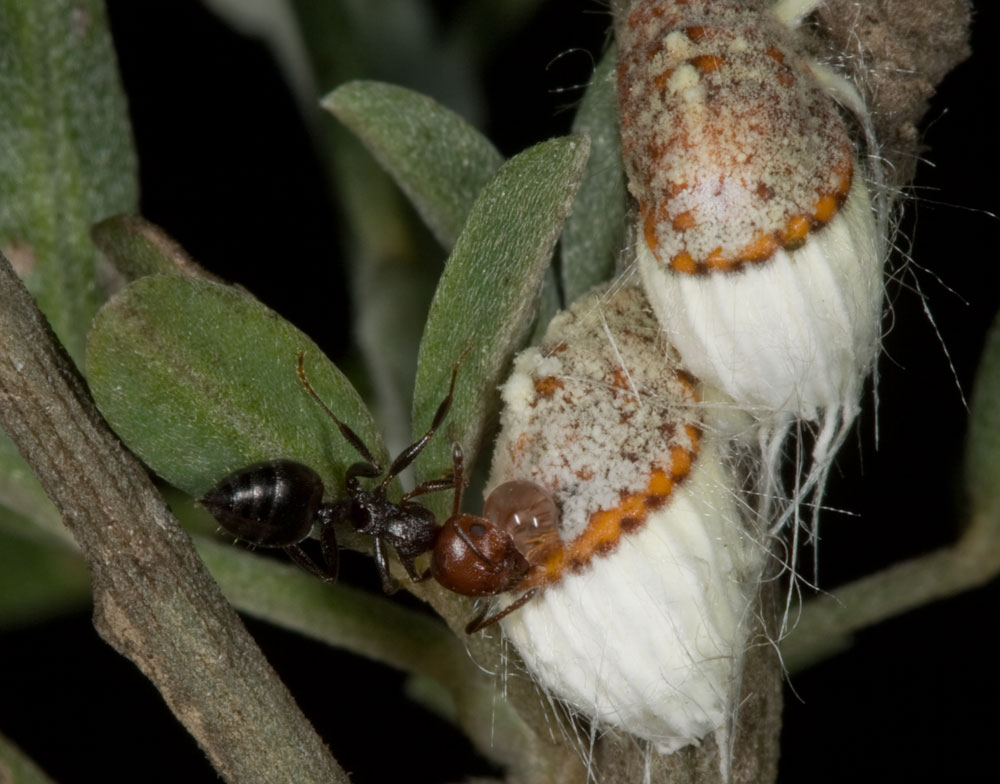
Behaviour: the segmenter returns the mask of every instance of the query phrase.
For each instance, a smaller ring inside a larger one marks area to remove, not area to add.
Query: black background
[[[908,284],[890,288],[893,312],[880,367],[877,451],[871,402],[831,481],[826,503],[853,514],[826,513],[823,528],[821,582],[827,589],[954,540],[963,519],[961,468],[966,416],[958,386],[968,398],[984,335],[1000,300],[998,251],[997,145],[991,105],[997,97],[996,8],[984,0],[973,33],[974,56],[947,77],[924,124],[928,163],[921,164],[904,228],[937,331]],[[250,289],[309,332],[337,361],[350,341],[350,312],[341,271],[332,263],[317,282],[314,261],[335,259],[340,251],[332,217],[335,211],[294,104],[264,47],[232,32],[192,0],[110,1],[109,8],[141,161],[143,213],[177,238],[200,262]],[[995,620],[1000,602],[1000,583],[921,609],[860,634],[852,650],[791,679],[787,693],[780,782],[951,780],[995,780],[992,748],[1000,728]],[[137,670],[100,641],[84,613],[0,636],[0,729],[61,782],[217,781],[204,757]],[[397,697],[402,676],[274,628],[248,622],[255,635],[333,751],[358,782],[380,782],[404,774],[410,783],[451,781],[490,770],[447,725]],[[552,0],[485,69],[491,110],[486,131],[505,155],[568,130],[577,91],[602,47],[608,20],[604,7],[587,0]]]

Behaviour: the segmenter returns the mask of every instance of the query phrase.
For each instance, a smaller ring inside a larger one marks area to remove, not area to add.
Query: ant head
[[[442,586],[457,593],[470,596],[484,596],[493,595],[513,589],[530,569],[527,559],[519,552],[511,536],[485,518],[467,514],[450,517],[441,530],[431,561],[431,574]]]
[[[443,586],[457,593],[473,596],[494,595],[515,589],[529,572],[559,543],[557,530],[558,508],[545,490],[531,481],[514,481],[500,486],[491,493],[485,505],[483,517],[456,513],[443,526],[434,551],[431,566],[432,575]]]

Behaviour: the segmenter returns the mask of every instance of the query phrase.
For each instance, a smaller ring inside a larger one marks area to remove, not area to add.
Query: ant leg
[[[483,611],[467,624],[465,630],[467,634],[472,634],[482,629],[495,623],[521,607],[535,595],[539,589],[534,587],[523,594],[511,604],[502,610],[486,618],[488,607],[483,609]]]
[[[332,583],[336,582],[337,576],[337,570],[335,566],[332,570],[321,567],[298,545],[288,545],[283,548],[290,558],[302,567],[325,582]]]
[[[396,592],[399,586],[396,581],[390,574],[388,556],[385,545],[380,537],[375,537],[374,542],[374,556],[381,581],[383,590],[385,594],[390,595]]]
[[[319,510],[318,517],[321,523],[320,538],[321,552],[329,573],[336,579],[339,571],[339,551],[336,538],[336,533],[332,521],[331,513],[335,511],[333,507]]]
[[[449,389],[445,398],[441,401],[430,426],[423,436],[403,450],[393,461],[380,486],[383,490],[393,479],[413,462],[423,449],[443,422],[452,404],[454,387],[460,366],[471,349],[471,343],[463,352],[453,368]]]
[[[316,401],[336,424],[342,435],[361,456],[365,461],[376,469],[375,473],[369,476],[377,476],[381,474],[381,469],[378,462],[361,439],[346,423],[339,419],[317,394],[306,377],[304,369],[304,352],[299,352],[297,356],[297,370],[300,380],[308,394]]]
[[[420,582],[427,577],[417,572],[413,557],[405,557],[400,554],[399,559],[412,582]]]
[[[491,567],[494,566],[493,562],[480,550],[464,530],[460,527],[456,527],[456,533],[463,542],[482,562]]]
[[[440,479],[425,481],[403,496],[400,502],[402,504],[417,496],[438,491],[451,489],[455,487],[454,475]]]

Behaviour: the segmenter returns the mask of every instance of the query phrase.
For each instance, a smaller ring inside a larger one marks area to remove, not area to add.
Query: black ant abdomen
[[[228,475],[202,497],[200,502],[226,530],[248,544],[272,548],[282,548],[298,563],[326,581],[334,581],[337,575],[338,553],[332,526],[326,525],[335,515],[335,506],[322,503],[324,487],[319,475],[310,467],[288,459],[277,459],[251,465]],[[325,567],[319,565],[298,545],[308,537],[315,523],[321,523],[321,544]]]
[[[204,495],[200,502],[226,530],[248,543],[265,547],[281,547],[302,542],[310,532],[321,504],[324,487],[319,475],[308,466],[289,460],[280,459],[258,463],[230,474]]]

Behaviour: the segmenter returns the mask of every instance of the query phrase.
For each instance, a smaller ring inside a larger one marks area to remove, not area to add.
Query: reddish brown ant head
[[[441,585],[457,593],[472,596],[489,596],[516,589],[532,568],[540,563],[539,558],[550,551],[550,544],[558,545],[557,525],[559,517],[557,506],[545,490],[531,482],[517,481],[503,484],[492,492],[485,505],[483,517],[466,514],[455,514],[445,524],[440,533],[431,561],[431,574]]]
[[[441,530],[431,563],[431,574],[443,586],[457,593],[470,596],[486,596],[513,589],[530,569],[530,564],[518,551],[511,536],[484,518],[464,514],[449,519]]]

